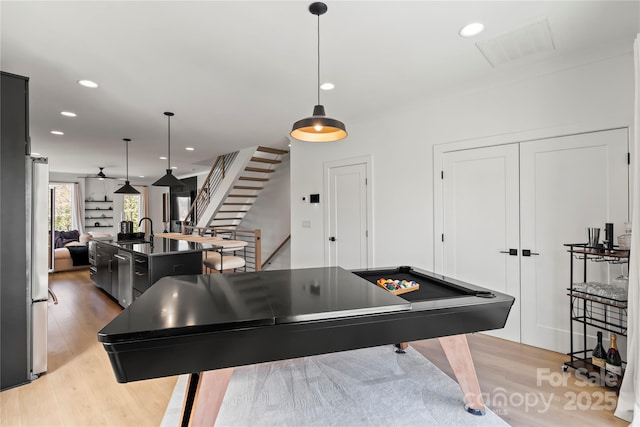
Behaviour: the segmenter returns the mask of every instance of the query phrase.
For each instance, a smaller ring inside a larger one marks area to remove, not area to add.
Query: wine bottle
[[[611,340],[610,347],[606,355],[606,370],[617,375],[622,376],[622,363],[620,355],[617,348],[616,335],[611,333]]]
[[[606,368],[606,361],[607,355],[604,348],[602,344],[602,332],[598,330],[597,335],[597,344],[592,351],[592,364],[598,367]]]

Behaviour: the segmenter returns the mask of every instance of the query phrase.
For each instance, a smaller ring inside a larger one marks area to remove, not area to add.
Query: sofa
[[[55,272],[83,269],[89,268],[88,251],[88,243],[91,238],[106,238],[113,237],[108,233],[91,232],[80,234],[77,230],[61,231],[54,231],[54,247],[53,270]]]

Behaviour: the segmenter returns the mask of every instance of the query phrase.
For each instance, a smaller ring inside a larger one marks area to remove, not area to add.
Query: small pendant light
[[[152,184],[154,186],[162,186],[174,188],[180,188],[185,187],[184,183],[174,176],[172,174],[170,159],[170,120],[174,113],[170,112],[165,112],[164,115],[166,115],[168,119],[168,153],[167,157],[168,161],[168,164],[165,175]]]
[[[300,120],[294,123],[292,130],[290,134],[293,138],[304,141],[311,142],[333,142],[345,138],[347,135],[345,124],[338,120],[326,117],[324,106],[320,104],[320,15],[324,14],[327,10],[327,5],[321,2],[314,2],[309,7],[309,11],[314,15],[318,16],[318,52],[317,93],[318,101],[314,108],[312,116]]]
[[[126,150],[126,178],[125,185],[124,185],[113,193],[122,194],[140,194],[138,190],[131,186],[128,175],[128,143],[132,140],[128,138],[124,138],[123,141],[125,142]]]

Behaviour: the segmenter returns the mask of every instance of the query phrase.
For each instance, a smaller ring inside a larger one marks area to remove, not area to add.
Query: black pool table
[[[439,337],[463,391],[470,413],[482,413],[484,406],[464,333],[503,328],[515,298],[510,296],[408,266],[393,268],[348,271],[338,267],[331,267],[205,275],[174,276],[162,278],[100,331],[98,336],[109,356],[117,381],[126,382],[187,373],[192,374],[185,404],[184,420],[214,421],[233,367],[387,344],[399,344],[421,339]],[[414,280],[420,285],[418,290],[396,296],[374,283],[381,278]],[[207,399],[207,405],[195,405]]]

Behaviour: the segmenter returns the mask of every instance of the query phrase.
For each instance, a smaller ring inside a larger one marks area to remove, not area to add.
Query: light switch
[[[311,221],[309,220],[304,220],[302,223],[302,227],[305,228],[311,228]]]

